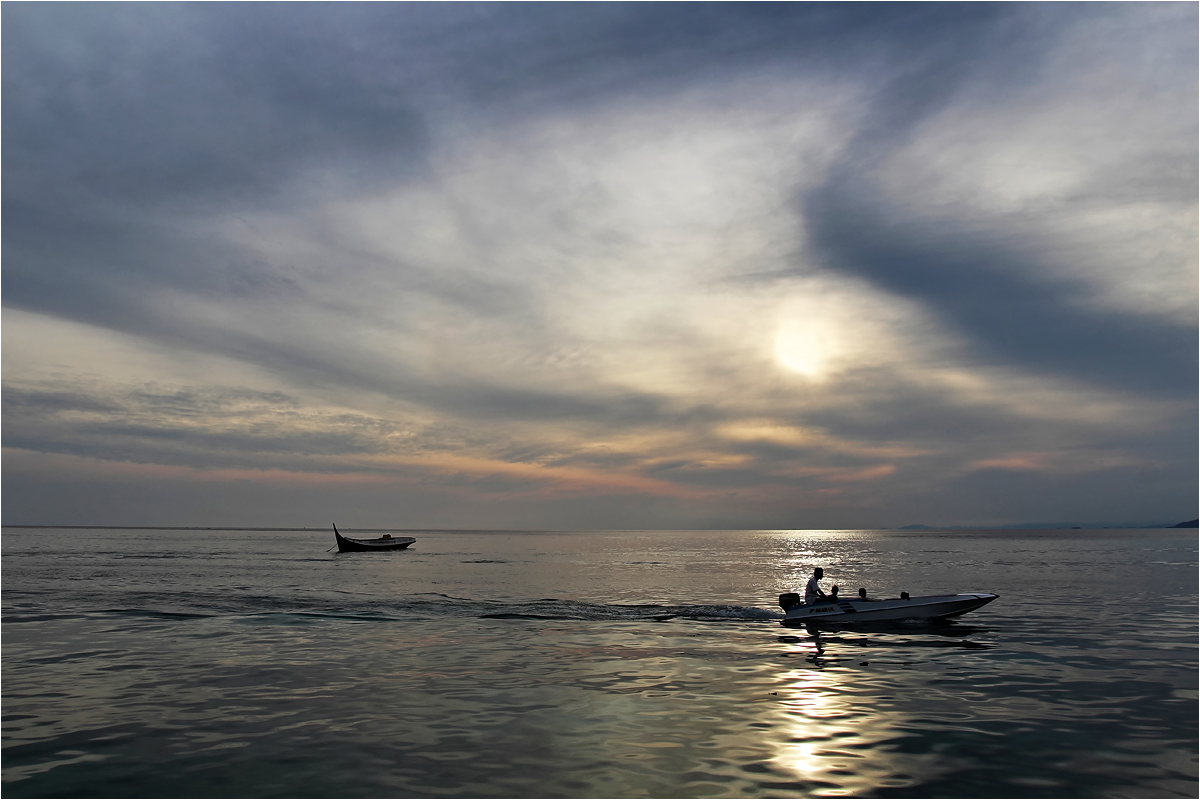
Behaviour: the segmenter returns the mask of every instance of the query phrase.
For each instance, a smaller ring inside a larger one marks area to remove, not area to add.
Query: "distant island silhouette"
[[[1166,522],[1084,523],[1080,524],[1066,523],[1019,523],[979,526],[959,525],[934,526],[922,524],[912,524],[892,529],[902,531],[932,531],[979,530],[1099,530],[1193,528],[1198,526],[1198,519],[1172,525]]]

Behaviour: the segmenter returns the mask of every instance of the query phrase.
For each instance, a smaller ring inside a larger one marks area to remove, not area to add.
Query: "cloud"
[[[952,49],[898,80],[876,121],[868,122],[824,183],[804,196],[805,216],[822,263],[924,305],[933,317],[964,337],[979,359],[1110,387],[1138,385],[1140,389],[1187,398],[1195,393],[1195,348],[1195,99],[1190,82],[1171,66],[1195,49],[1195,42],[1172,31],[1192,13],[1183,7],[1140,12],[1125,6],[1063,25],[1057,9],[1049,12],[1052,27],[1039,57],[1020,67],[1029,81],[1012,80],[1006,69],[1026,48],[989,48],[969,54]],[[1167,96],[1179,98],[1189,113],[1160,101]]]
[[[658,524],[785,524],[791,509],[854,520],[908,513],[905,495],[946,498],[947,487],[1021,463],[1058,476],[1195,468],[1178,443],[1193,428],[1195,375],[1195,94],[1177,66],[1195,59],[1186,6],[852,5],[524,5],[94,6],[79,11],[17,3],[4,12],[4,443],[9,453],[82,459],[74,464],[138,464],[238,478],[324,475],[431,487],[430,514],[467,496],[517,499],[565,524],[571,497],[593,517],[602,497],[640,509]]]

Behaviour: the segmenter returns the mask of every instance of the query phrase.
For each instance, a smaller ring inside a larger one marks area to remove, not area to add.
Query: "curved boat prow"
[[[962,609],[939,618],[948,618],[961,615],[977,609],[989,603],[998,598],[998,595],[993,593],[964,593],[956,596],[961,598],[974,597],[976,602],[970,603]]]

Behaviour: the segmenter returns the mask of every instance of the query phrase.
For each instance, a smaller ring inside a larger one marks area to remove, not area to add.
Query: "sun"
[[[819,380],[828,373],[833,349],[833,344],[829,335],[815,325],[800,325],[792,323],[782,326],[775,337],[775,357],[786,368],[811,380]]]

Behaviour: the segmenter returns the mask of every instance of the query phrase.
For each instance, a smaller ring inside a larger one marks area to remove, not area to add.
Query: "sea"
[[[331,530],[5,529],[2,533],[3,795],[17,797],[710,798],[741,797],[1078,798],[1197,797],[1197,535],[1189,530],[729,531],[393,531],[417,539],[408,551],[337,554]],[[879,597],[973,591],[998,593],[995,602],[947,624],[811,632],[781,625],[778,593],[802,587],[816,565],[845,596],[862,587]]]

